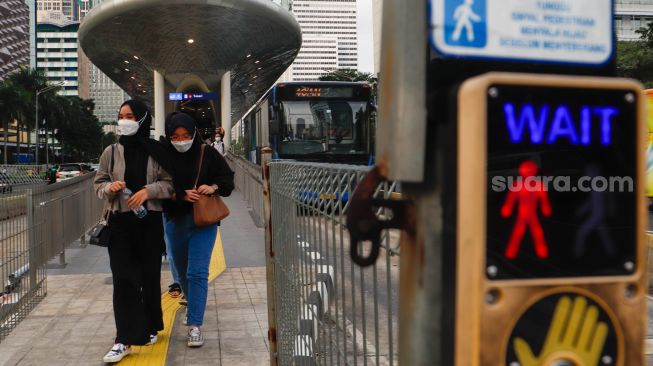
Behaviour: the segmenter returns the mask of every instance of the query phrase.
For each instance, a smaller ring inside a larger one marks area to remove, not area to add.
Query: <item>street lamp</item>
[[[59,87],[65,85],[66,81],[65,80],[58,83],[51,85],[47,86],[44,88],[36,91],[36,97],[35,120],[35,144],[36,148],[35,155],[35,164],[38,165],[39,139],[38,115],[39,95],[46,92]]]

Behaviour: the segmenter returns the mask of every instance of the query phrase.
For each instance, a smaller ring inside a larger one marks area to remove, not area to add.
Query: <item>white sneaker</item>
[[[187,324],[188,326],[188,310],[186,309],[184,313],[184,318],[183,316],[182,324],[186,326]]]
[[[158,335],[157,334],[154,334],[150,335],[150,341],[146,344],[148,345],[152,345],[156,343],[158,339]]]
[[[103,361],[106,363],[116,363],[122,360],[123,358],[131,353],[131,347],[120,343],[116,343],[108,353],[104,356]]]
[[[200,347],[204,344],[204,340],[201,334],[200,328],[194,326],[189,329],[188,336],[188,341],[187,343],[188,347]]]

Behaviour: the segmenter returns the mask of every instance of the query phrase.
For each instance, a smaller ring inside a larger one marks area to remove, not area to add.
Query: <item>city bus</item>
[[[371,87],[367,83],[345,82],[290,82],[276,84],[266,93],[232,129],[232,140],[233,152],[256,164],[260,164],[261,147],[272,147],[274,159],[292,159],[302,161],[329,162],[355,164],[370,164],[372,159],[373,145],[373,127],[370,122],[373,109]]]

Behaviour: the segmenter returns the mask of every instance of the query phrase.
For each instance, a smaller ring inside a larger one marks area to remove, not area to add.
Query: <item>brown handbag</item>
[[[230,212],[228,208],[221,198],[217,195],[217,191],[216,194],[211,196],[201,195],[199,200],[193,203],[194,213],[194,222],[196,226],[206,226],[216,224],[228,216]],[[197,189],[200,174],[204,157],[206,145],[202,144],[200,157],[198,165],[197,177],[195,181],[194,188]]]

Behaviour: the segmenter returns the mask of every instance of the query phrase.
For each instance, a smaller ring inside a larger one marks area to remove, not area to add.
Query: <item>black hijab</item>
[[[124,146],[125,168],[125,181],[127,185],[134,193],[147,184],[146,178],[148,158],[150,156],[162,166],[167,171],[171,173],[172,167],[169,160],[169,155],[163,145],[149,137],[152,120],[151,113],[145,104],[136,100],[128,100],[123,103],[120,108],[128,104],[140,125],[136,134],[131,136],[120,136],[119,143]]]
[[[195,120],[188,114],[181,112],[172,112],[166,117],[165,126],[165,131],[168,141],[177,128],[182,127],[186,129],[193,137],[193,143],[191,147],[187,152],[183,153],[177,152],[170,142],[169,148],[171,157],[175,190],[178,198],[185,196],[185,190],[193,188],[197,172],[197,166],[199,159],[201,144],[201,136],[197,130]]]

